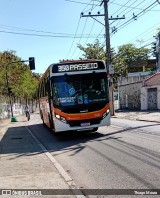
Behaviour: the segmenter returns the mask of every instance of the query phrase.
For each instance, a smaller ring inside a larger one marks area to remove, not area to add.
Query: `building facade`
[[[145,80],[143,81],[141,89],[141,110],[160,110],[160,73],[156,73]]]
[[[136,73],[132,73],[128,74],[128,77],[120,77],[118,81],[118,85],[119,101],[119,108],[122,109],[127,109],[140,110],[142,105],[141,103],[142,103],[141,97],[142,93],[141,91],[142,87],[143,81],[153,75],[153,73],[151,72],[138,72]]]

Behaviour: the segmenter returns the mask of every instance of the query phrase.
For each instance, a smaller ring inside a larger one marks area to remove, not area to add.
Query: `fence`
[[[26,105],[27,104],[31,112],[34,112],[38,110],[38,101],[36,100],[21,99],[13,97],[14,98],[11,98],[13,114],[14,116],[23,115],[24,113],[24,108]],[[11,106],[9,100],[10,99],[6,96],[4,96],[0,95],[0,120],[8,118],[11,118]]]

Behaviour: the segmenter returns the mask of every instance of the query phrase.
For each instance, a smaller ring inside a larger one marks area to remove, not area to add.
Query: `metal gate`
[[[153,110],[157,109],[157,88],[149,88],[148,91],[148,108],[149,110]]]

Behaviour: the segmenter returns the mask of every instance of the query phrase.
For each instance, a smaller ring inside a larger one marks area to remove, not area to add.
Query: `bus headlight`
[[[55,117],[59,120],[65,123],[67,123],[66,119],[63,117],[57,114],[55,114]]]
[[[55,117],[58,119],[60,119],[60,115],[56,114],[55,113]]]
[[[108,115],[109,111],[109,109],[106,109],[108,110],[104,113],[103,114],[103,119]]]

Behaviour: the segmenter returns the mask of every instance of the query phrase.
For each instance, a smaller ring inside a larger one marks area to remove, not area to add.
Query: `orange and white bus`
[[[109,93],[107,76],[106,67],[104,61],[98,60],[79,60],[75,61],[65,61],[55,64],[51,64],[46,71],[42,77],[39,86],[38,90],[39,102],[40,113],[43,123],[53,130],[56,134],[58,132],[69,131],[80,131],[87,130],[92,132],[97,130],[101,126],[106,126],[110,125],[109,97]]]

